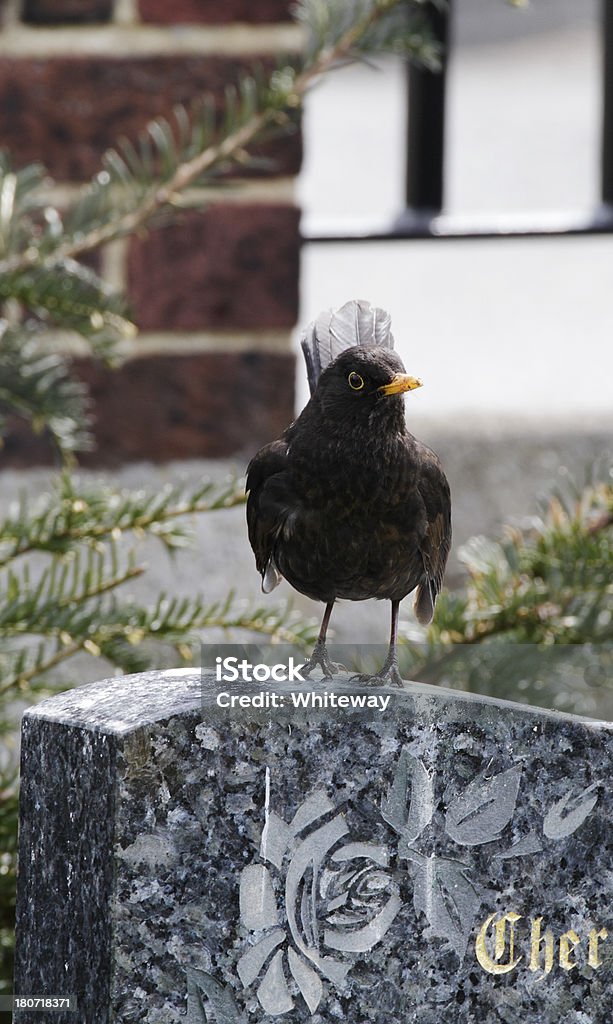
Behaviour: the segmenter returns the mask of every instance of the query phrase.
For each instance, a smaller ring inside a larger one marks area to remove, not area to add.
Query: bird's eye
[[[361,390],[364,386],[364,380],[359,374],[355,372],[351,372],[348,377],[348,382],[350,387],[354,390]]]

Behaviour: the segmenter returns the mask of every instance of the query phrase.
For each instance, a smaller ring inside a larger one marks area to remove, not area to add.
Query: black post
[[[601,195],[603,203],[613,204],[613,4],[612,0],[602,0],[603,75],[602,134],[601,181]]]
[[[441,44],[441,70],[434,72],[410,63],[408,67],[408,115],[406,189],[407,214],[433,215],[441,211],[443,202],[445,106],[446,71],[451,0],[447,0],[446,4],[430,3],[427,10],[432,32]]]

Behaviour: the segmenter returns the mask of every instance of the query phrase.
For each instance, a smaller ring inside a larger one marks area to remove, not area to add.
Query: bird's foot
[[[351,677],[350,682],[356,682],[367,683],[373,685],[394,685],[402,688],[404,684],[398,666],[396,656],[387,659],[380,671],[374,674],[358,674]]]
[[[315,646],[311,656],[301,669],[301,673],[305,676],[309,676],[312,670],[316,668],[320,668],[324,678],[331,678],[337,673],[341,671],[346,671],[345,666],[339,663],[332,662],[327,651],[326,645],[318,642]]]

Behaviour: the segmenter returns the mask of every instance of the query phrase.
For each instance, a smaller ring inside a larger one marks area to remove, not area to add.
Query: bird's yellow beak
[[[403,373],[397,373],[388,384],[381,386],[376,390],[386,396],[401,393],[413,390],[422,386],[422,380]]]

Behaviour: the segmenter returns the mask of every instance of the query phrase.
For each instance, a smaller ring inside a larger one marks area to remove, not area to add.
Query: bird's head
[[[368,416],[375,408],[388,413],[403,411],[401,395],[405,392],[416,389],[423,384],[420,380],[407,374],[400,358],[393,350],[375,347],[355,346],[342,353],[321,374],[315,395],[324,413],[335,417],[352,419],[356,416]]]

